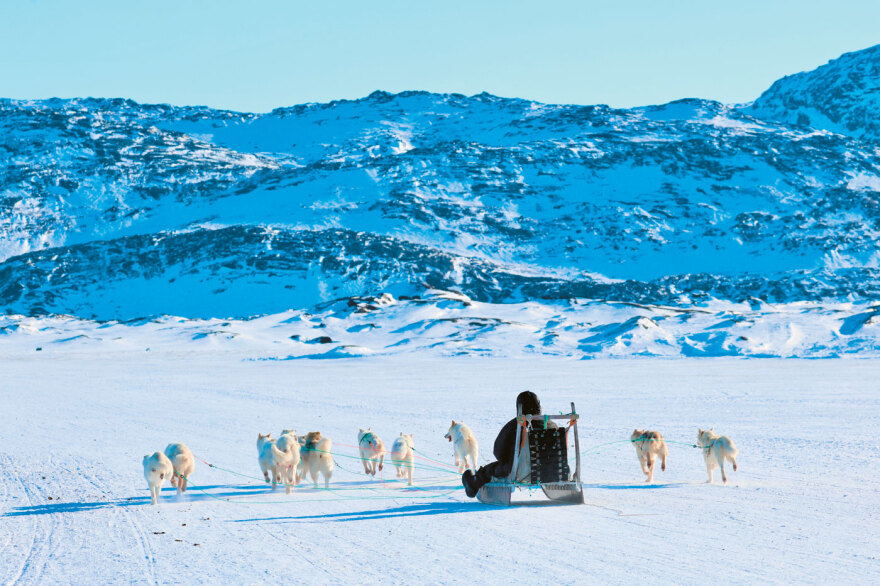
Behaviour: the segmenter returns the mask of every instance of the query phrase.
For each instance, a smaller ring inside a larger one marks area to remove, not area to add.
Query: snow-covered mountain
[[[360,100],[303,105],[255,114],[99,99],[0,101],[0,305],[8,313],[35,315],[61,313],[105,321],[168,314],[197,318],[244,317],[308,308],[333,299],[388,293],[413,297],[429,289],[455,290],[478,302],[507,303],[578,299],[694,307],[713,302],[868,302],[880,293],[880,141],[876,141],[880,46],[844,56],[816,70],[781,79],[753,104],[737,107],[696,99],[627,110],[598,106],[551,105],[487,95],[376,92]]]
[[[880,139],[880,44],[864,50],[845,54],[814,70],[784,77],[775,83],[755,101],[749,111],[753,115],[786,123],[825,129],[842,134],[874,140]]]

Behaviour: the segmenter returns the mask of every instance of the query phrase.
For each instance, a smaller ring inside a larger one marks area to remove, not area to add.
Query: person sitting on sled
[[[467,496],[471,498],[475,497],[482,486],[492,481],[493,478],[507,478],[512,470],[515,450],[517,423],[516,418],[513,418],[502,427],[495,441],[493,448],[493,453],[497,461],[488,464],[479,468],[475,474],[470,470],[466,470],[462,476],[462,480]],[[540,402],[536,394],[530,391],[523,391],[517,397],[516,402],[517,410],[521,407],[523,415],[542,415]],[[543,420],[532,421],[529,427],[543,428],[544,424]],[[547,427],[556,427],[556,423],[549,421]]]

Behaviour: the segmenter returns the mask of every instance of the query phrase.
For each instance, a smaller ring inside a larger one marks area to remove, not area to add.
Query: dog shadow
[[[67,502],[57,501],[40,504],[16,507],[4,513],[0,517],[16,517],[36,515],[45,515],[87,512],[116,507],[128,507],[150,505],[151,501],[150,496],[138,496],[95,501]],[[200,489],[226,489],[222,491],[209,494],[194,490],[187,491],[183,496],[178,495],[176,489],[172,487],[163,487],[158,504],[175,504],[189,502],[209,501],[240,496],[253,496],[257,490],[272,494],[264,486],[256,485],[200,485]]]
[[[69,513],[93,511],[116,506],[125,506],[130,503],[116,500],[114,501],[78,502],[57,502],[35,505],[16,507],[2,515],[2,517],[12,517]],[[148,496],[145,500],[149,502]]]
[[[635,483],[613,484],[583,484],[584,490],[591,489],[620,490],[649,490],[675,488],[679,488],[690,485],[693,483],[683,482],[675,483]]]

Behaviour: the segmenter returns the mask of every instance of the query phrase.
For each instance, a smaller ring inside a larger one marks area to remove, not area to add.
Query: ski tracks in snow
[[[130,528],[128,535],[136,541],[146,571],[143,577],[148,579],[150,584],[157,584],[155,561],[155,555],[150,545],[145,532],[139,521],[129,509],[130,505],[121,505],[111,501],[111,511],[117,517],[121,516]],[[79,470],[81,477],[88,482],[96,489],[100,492],[104,492],[104,490],[95,476]]]
[[[108,494],[106,483],[87,470],[98,469],[95,463],[76,458],[51,457],[37,468],[28,468],[28,463],[15,460],[4,453],[1,457],[5,474],[0,479],[6,506],[1,512],[4,529],[9,531],[0,550],[0,576],[3,584],[34,584],[60,580],[74,580],[78,577],[65,562],[69,557],[79,561],[74,567],[82,571],[84,580],[92,562],[105,566],[110,559],[117,568],[116,576],[133,582],[157,584],[155,558],[140,522],[130,510],[130,504],[121,504]],[[140,564],[131,558],[140,558]]]
[[[7,518],[3,524],[10,532],[6,544],[12,544],[11,548],[4,547],[1,568],[9,574],[2,576],[5,584],[38,584],[50,554],[51,544],[56,520],[47,515],[26,515],[9,517],[11,511],[8,507],[3,513]],[[36,485],[22,479],[17,463],[6,454],[1,454],[5,474],[1,476],[6,496],[4,503],[23,502],[28,509],[33,508],[37,494]],[[24,526],[29,526],[29,531],[22,531]],[[23,535],[28,535],[22,539],[18,538]]]

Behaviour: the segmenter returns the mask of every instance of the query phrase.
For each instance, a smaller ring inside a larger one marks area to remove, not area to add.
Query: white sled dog
[[[384,461],[385,451],[384,444],[379,436],[372,432],[371,427],[365,430],[360,427],[358,435],[358,443],[360,455],[366,474],[375,476],[376,472],[382,470]]]
[[[666,467],[666,459],[668,455],[668,449],[662,435],[656,431],[652,431],[635,429],[631,435],[630,439],[636,450],[637,454],[643,473],[647,476],[646,481],[650,483],[653,479],[654,467],[655,461],[659,458],[661,462],[661,470],[665,471]]]
[[[738,451],[733,442],[728,437],[716,435],[711,427],[709,430],[698,429],[698,436],[697,443],[701,450],[706,464],[708,476],[707,483],[712,483],[713,479],[713,469],[717,466],[720,468],[723,482],[727,483],[727,477],[724,468],[724,464],[725,460],[729,460],[732,464],[733,470],[737,472],[737,465],[736,458]]]
[[[399,437],[395,439],[390,455],[390,458],[396,468],[396,476],[399,478],[407,477],[409,486],[413,486],[414,452],[414,446],[411,434],[405,434],[401,432]]]
[[[170,444],[165,448],[164,455],[171,461],[173,468],[173,473],[171,477],[171,484],[178,488],[178,492],[185,492],[187,487],[188,480],[194,470],[194,458],[188,447],[184,444],[179,442]]]
[[[272,449],[274,458],[281,480],[285,483],[286,493],[290,494],[292,485],[298,484],[298,470],[301,459],[301,447],[293,429],[284,429]]]
[[[469,468],[476,473],[478,454],[479,450],[476,438],[468,426],[462,423],[457,423],[453,420],[448,432],[444,437],[453,443],[455,460],[455,465],[459,467],[459,473],[463,473],[465,469]]]
[[[157,504],[158,498],[163,484],[166,478],[170,478],[173,474],[173,467],[171,462],[165,454],[161,452],[156,452],[149,456],[144,456],[143,461],[144,476],[148,483],[151,495],[151,501],[153,505]]]
[[[271,434],[258,434],[257,446],[258,454],[258,461],[266,483],[271,483],[273,491],[276,487],[277,483],[281,481],[281,477],[279,467],[275,457],[275,450],[273,450],[277,441],[271,438]]]
[[[300,445],[300,453],[301,457],[298,475],[298,482],[306,479],[309,473],[310,461],[313,452],[306,449],[306,446],[308,434],[307,435],[297,436],[298,442]]]
[[[332,444],[330,439],[322,436],[320,432],[309,432],[302,441],[301,456],[301,477],[304,478],[308,472],[314,484],[317,485],[317,479],[320,473],[324,475],[325,487],[329,487],[329,483],[334,467],[334,463],[331,452]]]

